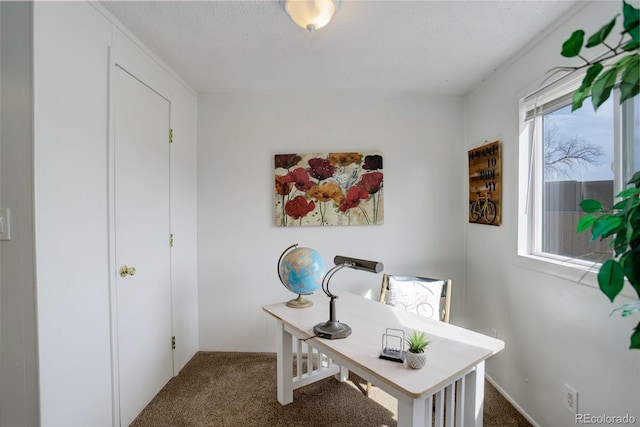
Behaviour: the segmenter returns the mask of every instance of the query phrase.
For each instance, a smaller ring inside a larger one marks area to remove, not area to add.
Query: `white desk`
[[[436,426],[482,426],[482,414],[484,394],[484,361],[504,348],[504,342],[460,327],[428,319],[346,292],[341,292],[336,302],[337,319],[351,326],[353,333],[345,339],[329,340],[315,337],[302,342],[306,338],[313,337],[313,326],[329,319],[329,298],[320,293],[304,297],[315,302],[312,307],[301,309],[290,308],[283,303],[264,306],[263,310],[278,320],[277,348],[277,399],[283,405],[293,402],[293,390],[333,375],[342,382],[346,379],[350,370],[398,399],[398,426],[430,426],[434,416]],[[379,359],[383,334],[387,328],[403,329],[407,333],[414,329],[425,331],[431,341],[427,351],[427,362],[424,368],[415,370],[396,362]],[[302,359],[320,361],[311,364],[304,371]],[[297,353],[297,363],[294,373],[293,353]]]

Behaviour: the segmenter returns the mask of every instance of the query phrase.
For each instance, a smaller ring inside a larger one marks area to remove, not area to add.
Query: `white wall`
[[[32,140],[31,4],[27,2],[0,2],[0,207],[11,209],[11,241],[0,241],[0,426],[33,426],[38,424],[37,346],[36,341],[35,292],[34,262],[32,177],[33,173]]]
[[[199,96],[198,119],[198,224],[200,349],[204,350],[275,351],[275,322],[262,312],[261,305],[295,298],[279,283],[276,271],[277,260],[284,249],[294,243],[314,248],[322,254],[327,265],[333,265],[333,257],[337,254],[384,262],[386,272],[451,277],[454,285],[452,315],[454,322],[462,322],[464,267],[463,221],[466,217],[463,196],[466,157],[463,152],[463,106],[460,98],[446,97],[394,96],[366,93],[324,93],[319,94],[203,94]],[[382,226],[279,228],[274,225],[274,153],[352,151],[381,150],[384,158],[385,218]],[[364,295],[378,295],[382,275],[349,270],[340,272],[332,281],[332,291],[351,290]]]
[[[91,425],[108,425],[112,419],[111,366],[107,215],[107,150],[108,46],[110,42],[111,26],[88,3],[34,3],[34,125],[36,245],[41,416],[43,425],[63,425],[73,420]]]
[[[177,235],[178,242],[172,255],[174,328],[179,342],[173,363],[177,371],[197,350],[195,191],[195,136],[196,96],[155,59],[113,24],[109,15],[96,6],[83,2],[35,2],[34,7],[34,107],[35,206],[41,419],[43,425],[112,425],[118,402],[112,402],[116,360],[111,351],[112,330],[109,250],[108,185],[108,80],[110,47],[156,83],[171,99],[171,124],[177,136],[172,151],[171,190],[179,194],[172,195],[172,228]]]
[[[500,70],[487,82],[468,96],[466,101],[466,150],[480,145],[486,140],[501,140],[503,144],[503,187],[504,213],[502,227],[490,227],[472,224],[466,226],[467,277],[465,315],[466,326],[487,333],[494,327],[506,344],[506,349],[487,363],[487,374],[540,426],[575,426],[575,417],[563,407],[563,386],[566,382],[579,392],[578,412],[600,415],[631,415],[640,418],[640,352],[628,350],[630,335],[638,320],[637,316],[625,320],[609,314],[612,309],[628,300],[620,297],[614,305],[593,285],[560,278],[544,272],[541,264],[530,263],[516,256],[517,234],[519,160],[518,99],[538,86],[549,68],[566,63],[559,54],[562,43],[575,29],[584,28],[589,36],[620,11],[621,2],[595,2],[587,5],[534,46],[526,54]]]

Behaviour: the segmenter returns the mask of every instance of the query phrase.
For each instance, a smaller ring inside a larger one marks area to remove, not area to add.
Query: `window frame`
[[[597,276],[601,263],[554,254],[542,251],[542,237],[543,177],[542,168],[543,164],[542,117],[547,114],[571,104],[571,98],[566,98],[580,86],[584,73],[575,73],[555,82],[540,90],[520,99],[519,108],[519,145],[518,224],[516,265],[589,286],[598,287]],[[621,139],[634,131],[624,127],[623,116],[633,119],[634,109],[620,105],[620,92],[617,87],[612,93],[614,108],[613,116],[614,130],[614,195],[619,193],[625,186],[624,178],[629,172],[629,162],[625,162],[624,156],[629,154],[630,147]],[[631,298],[634,294],[630,286],[625,286],[620,294]],[[582,108],[592,108],[588,100]],[[555,102],[563,98],[563,102]]]

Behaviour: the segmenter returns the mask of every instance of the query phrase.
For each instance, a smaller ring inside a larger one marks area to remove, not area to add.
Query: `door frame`
[[[111,349],[112,412],[112,425],[116,427],[121,425],[119,365],[117,297],[117,282],[116,245],[115,192],[115,118],[113,98],[113,92],[116,68],[119,68],[163,98],[169,103],[169,124],[171,128],[172,114],[171,116],[172,104],[171,99],[160,84],[110,46],[109,50],[108,91],[107,152],[107,165],[108,245],[108,272],[110,327]],[[173,309],[172,254],[169,250],[169,275],[171,306],[171,321],[172,335],[174,330]],[[168,234],[172,232],[171,211],[171,185],[169,185],[169,227]],[[169,145],[169,162],[168,166],[169,184],[171,183],[171,145]],[[176,375],[174,355],[172,351],[172,376]]]

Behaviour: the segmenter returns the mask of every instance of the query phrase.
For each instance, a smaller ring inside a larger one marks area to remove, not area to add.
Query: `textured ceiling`
[[[468,92],[526,46],[579,1],[404,1],[342,0],[332,22],[327,27],[310,33],[296,26],[290,19],[279,1],[106,1],[100,3],[198,92],[237,91],[266,92],[279,91],[376,90],[460,95]]]

